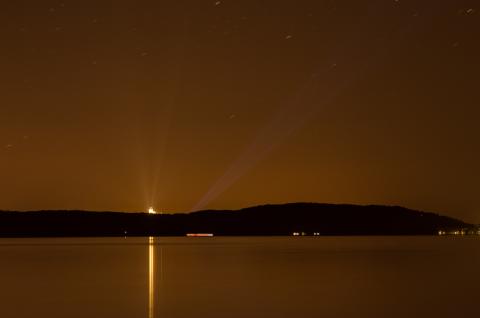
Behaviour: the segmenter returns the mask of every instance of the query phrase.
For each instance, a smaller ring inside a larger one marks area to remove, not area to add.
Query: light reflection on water
[[[151,237],[145,238],[33,239],[0,239],[0,318],[134,318],[138,317],[159,318],[184,318],[191,317],[228,318],[258,317],[267,318],[290,317],[353,317],[357,318],[394,317],[449,317],[477,313],[478,268],[480,268],[480,240],[476,238],[448,237],[401,237],[235,238],[180,238]]]
[[[149,237],[148,240],[148,291],[149,298],[148,307],[148,318],[155,318],[155,307],[157,302],[159,302],[159,298],[160,294],[157,288],[161,288],[162,284],[163,276],[163,248],[157,242],[158,238],[153,237]],[[158,269],[158,278],[155,274]]]
[[[154,318],[155,300],[155,252],[154,237],[149,237],[149,271],[149,313],[148,317],[150,318]]]

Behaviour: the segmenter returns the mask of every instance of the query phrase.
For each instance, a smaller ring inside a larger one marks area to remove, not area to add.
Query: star
[[[474,14],[476,10],[473,8],[469,8],[467,9],[462,9],[458,10],[458,13],[464,15],[469,15]]]

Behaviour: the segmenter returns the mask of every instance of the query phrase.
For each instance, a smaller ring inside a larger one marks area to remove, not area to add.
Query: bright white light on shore
[[[148,209],[148,214],[156,214],[157,212],[153,209],[155,208],[151,207]]]

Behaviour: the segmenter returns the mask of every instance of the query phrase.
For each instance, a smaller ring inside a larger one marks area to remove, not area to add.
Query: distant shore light
[[[186,236],[189,237],[212,237],[215,235],[212,233],[187,233]]]
[[[155,208],[151,207],[148,209],[148,214],[157,214],[157,212],[153,209]]]

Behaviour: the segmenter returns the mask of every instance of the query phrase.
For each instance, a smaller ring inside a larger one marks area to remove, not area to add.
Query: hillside
[[[456,219],[432,213],[411,210],[402,207],[342,205],[307,203],[293,203],[291,204],[258,206],[235,211],[203,211],[186,214],[161,214],[153,215],[141,213],[103,212],[73,211],[0,212],[0,237],[91,236],[182,236],[188,233],[212,233],[216,235],[290,235],[295,232],[310,234],[317,233],[324,235],[436,235],[440,230],[449,231],[464,229],[473,229],[473,226]]]

